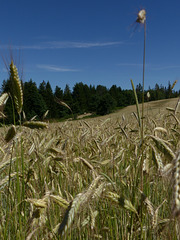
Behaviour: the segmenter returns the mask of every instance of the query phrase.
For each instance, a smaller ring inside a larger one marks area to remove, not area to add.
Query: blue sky
[[[147,16],[146,65],[145,74],[145,88],[154,87],[155,83],[161,84],[167,86],[169,80],[172,84],[177,78],[176,90],[180,90],[180,30],[179,32],[180,18],[179,12],[180,6],[180,1],[176,0],[172,2],[166,0],[162,1],[148,0],[140,1],[128,0],[124,1],[116,0],[75,0],[46,0],[16,1],[9,0],[5,1],[1,1],[0,16],[1,35],[0,40],[0,85],[3,80],[8,78],[8,74],[3,61],[2,57],[6,59],[7,65],[10,60],[10,55],[12,55],[19,69],[20,76],[23,71],[22,77],[23,81],[29,81],[30,78],[37,83],[38,87],[40,82],[49,80],[53,89],[57,85],[63,89],[67,83],[72,88],[76,82],[82,82],[89,85],[96,85],[101,84],[110,87],[114,84],[120,86],[124,89],[131,89],[130,79],[133,79],[135,85],[142,83],[143,35],[143,26],[137,25],[135,22],[138,11],[142,8],[146,8]]]

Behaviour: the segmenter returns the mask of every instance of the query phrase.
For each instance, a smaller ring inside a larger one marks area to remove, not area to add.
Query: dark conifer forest
[[[62,120],[70,117],[77,118],[77,116],[86,113],[91,113],[94,115],[105,115],[110,113],[118,109],[125,107],[129,105],[135,104],[135,99],[134,95],[133,90],[125,90],[118,86],[114,85],[109,89],[105,86],[100,85],[94,86],[85,84],[81,82],[75,84],[72,90],[70,88],[67,84],[63,90],[58,85],[53,92],[50,82],[43,81],[38,87],[32,79],[27,82],[22,83],[23,87],[24,99],[23,108],[27,121],[36,116],[37,119],[42,119],[45,112],[49,110],[46,118],[50,120]],[[163,86],[156,84],[153,89],[149,87],[149,89],[145,91],[145,101],[151,101],[172,98],[179,96],[180,91],[174,91],[169,81],[167,88]],[[4,114],[6,115],[6,119],[7,123],[11,123],[13,121],[12,116],[12,106],[11,99],[10,97],[4,110]],[[1,89],[1,93],[6,92],[12,93],[11,92],[10,80],[4,80]],[[138,98],[140,104],[142,100],[142,85],[140,84],[136,86],[136,91]],[[69,108],[65,107],[65,105],[59,103],[59,102],[67,104]],[[149,97],[146,95],[149,91]]]

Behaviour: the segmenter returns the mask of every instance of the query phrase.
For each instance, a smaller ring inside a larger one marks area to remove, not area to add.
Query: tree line
[[[43,116],[46,111],[49,110],[47,117],[49,119],[64,119],[69,117],[73,115],[74,118],[81,114],[88,113],[92,113],[96,115],[103,115],[108,114],[120,108],[125,107],[129,105],[135,104],[135,99],[133,90],[125,90],[115,85],[108,89],[107,87],[100,85],[94,86],[85,84],[81,82],[75,84],[71,92],[71,90],[67,84],[64,90],[57,86],[53,92],[50,82],[42,81],[38,88],[35,82],[31,79],[27,82],[22,83],[23,89],[23,110],[25,114],[27,120],[29,120],[36,115],[38,119],[42,119]],[[145,91],[145,101],[150,101],[170,98],[177,97],[180,93],[180,91],[174,91],[169,81],[167,88],[161,85],[156,84],[152,90],[149,86],[149,89]],[[6,121],[10,123],[13,121],[12,116],[12,107],[11,99],[10,97],[3,112],[7,116]],[[9,92],[11,95],[11,88],[9,80],[4,80],[1,89],[1,93],[5,92]],[[142,100],[142,85],[140,84],[136,86],[136,91],[138,98],[140,104]],[[69,108],[65,107],[65,104],[69,106]],[[58,102],[65,103],[64,105]],[[73,111],[71,113],[70,109]]]

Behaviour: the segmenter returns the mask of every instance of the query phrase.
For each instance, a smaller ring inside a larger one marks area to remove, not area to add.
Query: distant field
[[[10,126],[0,128],[0,169],[1,173],[0,180],[0,193],[1,203],[0,213],[1,217],[0,226],[0,239],[109,239],[133,239],[178,239],[179,227],[178,219],[174,217],[172,209],[177,207],[174,203],[174,198],[178,183],[173,181],[173,159],[179,159],[177,153],[180,149],[180,113],[171,111],[165,108],[175,108],[178,99],[171,99],[145,103],[144,136],[144,143],[142,147],[141,131],[136,116],[136,106],[130,106],[106,116],[55,123],[50,123],[46,129],[32,129],[22,126],[15,126],[15,135],[10,141],[4,140]],[[143,170],[143,179],[140,178]]]
[[[156,115],[158,113],[167,113],[166,107],[170,107],[171,108],[175,107],[176,104],[178,100],[178,98],[175,98],[171,99],[167,99],[156,101],[147,102],[144,104],[145,108],[145,115],[150,114]],[[132,105],[124,108],[115,113],[111,114],[112,117],[118,116],[120,114],[131,114],[132,112],[136,112],[136,105]],[[140,112],[143,105],[139,104],[140,108]],[[104,116],[105,118],[108,116]],[[180,109],[179,110],[180,112]]]

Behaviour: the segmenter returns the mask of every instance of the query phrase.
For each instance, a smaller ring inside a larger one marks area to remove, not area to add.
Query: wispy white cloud
[[[38,44],[26,45],[17,45],[11,46],[12,49],[32,49],[36,50],[53,49],[57,49],[74,48],[85,48],[100,47],[113,46],[123,44],[125,43],[119,41],[111,42],[84,42],[66,41],[50,41],[48,42],[43,42]],[[0,48],[3,49],[8,49],[9,47],[8,45],[0,45]]]
[[[170,69],[180,68],[180,65],[168,65],[166,66],[155,66],[151,67],[151,70],[157,70],[157,71],[161,70],[165,70]]]
[[[38,64],[37,67],[38,68],[53,72],[78,72],[82,70],[79,69],[74,69],[65,67],[61,67],[53,65]]]
[[[51,48],[59,49],[57,48],[86,48],[99,47],[112,46],[122,44],[122,42],[70,42],[66,41],[68,42],[51,41],[51,42],[46,43],[50,45],[48,46]]]

